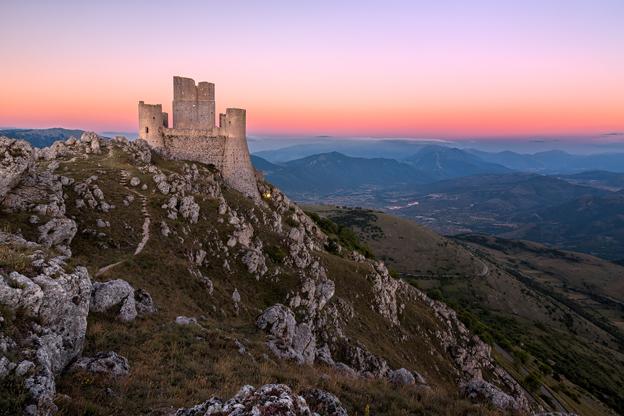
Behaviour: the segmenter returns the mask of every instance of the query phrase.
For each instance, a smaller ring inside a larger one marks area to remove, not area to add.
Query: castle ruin
[[[220,170],[225,181],[229,186],[254,199],[259,199],[259,194],[246,140],[246,113],[245,109],[227,108],[226,114],[219,114],[219,126],[215,122],[215,87],[213,83],[203,82],[196,84],[193,79],[174,76],[173,81],[174,93],[172,107],[173,113],[172,128],[169,128],[168,114],[162,111],[162,104],[146,104],[141,100],[138,105],[139,117],[139,138],[148,142],[151,147],[171,158],[211,164]]]

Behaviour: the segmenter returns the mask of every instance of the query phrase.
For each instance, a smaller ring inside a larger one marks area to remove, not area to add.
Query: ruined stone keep
[[[215,87],[213,83],[205,82],[195,83],[194,79],[174,76],[173,81],[174,96],[172,105],[173,113],[172,128],[169,128],[168,114],[162,111],[162,104],[146,104],[141,100],[138,105],[139,119],[139,138],[147,141],[151,147],[171,158],[211,164],[219,169],[228,185],[249,197],[259,199],[259,194],[246,140],[246,113],[245,109],[227,108],[226,114],[219,114],[219,126],[215,122]]]

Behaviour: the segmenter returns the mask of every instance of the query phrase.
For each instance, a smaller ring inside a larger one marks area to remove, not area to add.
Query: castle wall
[[[259,199],[259,194],[256,181],[255,172],[252,165],[246,138],[246,111],[243,109],[237,109],[229,108],[226,110],[225,123],[226,136],[223,160],[222,174],[226,181],[230,186],[246,195],[255,199]]]
[[[153,105],[151,104],[146,104],[142,101],[140,101],[138,106],[139,120],[139,138],[145,140],[153,147],[159,148],[163,146],[161,132],[161,130],[164,124],[166,113],[162,113],[162,105],[158,104]]]
[[[163,129],[163,137],[164,147],[168,156],[175,159],[194,161],[213,165],[217,168],[222,171],[226,138],[223,136],[212,137],[210,131],[197,129]]]

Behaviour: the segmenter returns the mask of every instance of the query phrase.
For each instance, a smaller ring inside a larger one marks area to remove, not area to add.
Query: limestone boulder
[[[119,377],[128,375],[130,372],[130,367],[126,358],[114,352],[100,352],[92,357],[81,357],[70,367],[69,371],[84,371],[96,374],[105,375],[111,377]]]
[[[312,412],[319,415],[330,416],[347,416],[348,414],[337,397],[329,392],[319,389],[307,389],[300,393],[305,400]]]
[[[69,247],[77,231],[77,226],[75,221],[71,219],[62,217],[64,218],[53,218],[46,223],[38,227],[39,235],[39,242],[47,247],[62,246]]]
[[[34,158],[33,149],[31,145],[25,141],[12,139],[2,136],[0,139],[0,201],[12,189],[19,183],[22,177],[34,164]]]
[[[94,282],[91,297],[90,311],[95,312],[100,312],[116,311],[118,319],[122,321],[133,321],[137,316],[155,313],[157,310],[156,306],[148,292],[142,289],[135,289],[127,282],[121,279],[118,279],[105,282]]]
[[[512,396],[504,392],[494,385],[482,379],[474,379],[463,385],[462,390],[467,397],[475,401],[488,402],[493,406],[500,409],[515,410],[526,410],[526,405]]]
[[[90,153],[99,154],[101,153],[101,149],[102,143],[100,137],[94,132],[85,132],[81,134],[80,142],[85,145],[85,149],[86,153]]]
[[[404,368],[399,369],[390,371],[387,377],[390,382],[391,383],[397,386],[412,385],[416,384],[416,380],[413,374],[408,370]]]

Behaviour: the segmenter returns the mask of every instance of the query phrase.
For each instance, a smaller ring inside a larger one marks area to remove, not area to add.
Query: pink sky
[[[265,1],[261,2],[150,2],[30,2],[6,0],[0,4],[0,57],[0,126],[33,127],[63,126],[95,130],[134,131],[137,127],[137,102],[162,103],[167,111],[171,106],[173,74],[216,83],[217,108],[240,107],[248,110],[248,133],[259,135],[283,134],[400,137],[456,137],[546,134],[599,134],[624,129],[624,1],[462,1],[308,2]]]

